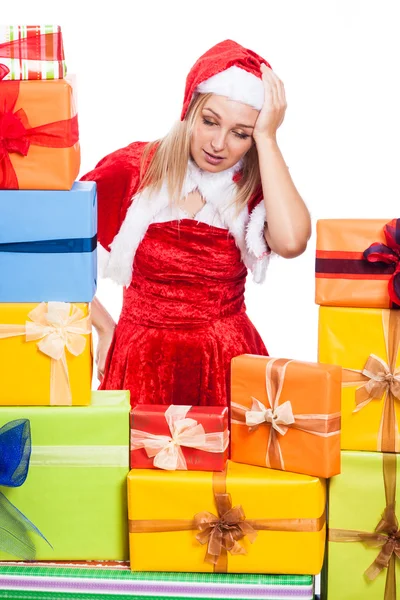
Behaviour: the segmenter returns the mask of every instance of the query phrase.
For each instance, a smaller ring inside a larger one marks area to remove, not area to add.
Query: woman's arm
[[[283,84],[269,68],[263,65],[263,77],[265,92],[265,102],[257,120],[253,135],[257,148],[264,201],[266,210],[267,220],[265,231],[265,238],[271,250],[286,258],[293,258],[304,252],[311,234],[311,221],[309,212],[295,186],[292,180],[276,140],[276,132],[283,120],[286,108],[286,102]]]
[[[98,334],[98,339],[96,356],[97,372],[97,378],[101,381],[103,377],[106,359],[111,344],[113,339],[116,323],[105,308],[96,297],[92,300],[91,309],[91,313],[92,323]]]
[[[105,308],[96,297],[92,300],[91,309],[91,313],[92,323],[96,330],[98,334],[101,334],[109,332],[114,331],[116,324],[112,317]]]

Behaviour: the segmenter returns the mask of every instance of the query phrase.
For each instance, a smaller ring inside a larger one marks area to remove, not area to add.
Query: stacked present
[[[13,27],[0,28],[0,406],[0,558],[7,561],[11,558],[44,560],[97,559],[123,560],[127,558],[127,530],[124,504],[129,453],[128,415],[130,406],[127,392],[91,392],[92,358],[90,307],[96,288],[96,243],[97,221],[96,189],[93,183],[74,183],[80,168],[78,125],[73,83],[66,77],[61,31],[58,27]]]
[[[320,306],[319,333],[319,359],[323,362],[333,362],[343,366],[342,419],[342,473],[331,480],[329,499],[329,542],[325,593],[330,600],[394,600],[400,596],[395,576],[400,574],[400,535],[396,504],[400,490],[400,463],[397,458],[400,447],[399,422],[400,404],[400,266],[400,220],[325,220],[317,223],[316,300]]]
[[[96,289],[96,195],[94,183],[73,183],[79,169],[78,129],[72,82],[67,79],[59,28],[39,28],[8,28],[0,41],[0,153],[0,216],[3,227],[0,232],[0,520],[0,560],[75,561],[125,561],[128,557],[128,531],[131,573],[120,563],[68,565],[10,564],[0,567],[0,588],[10,592],[22,587],[31,599],[35,590],[44,598],[57,588],[57,597],[81,598],[97,589],[112,596],[201,597],[313,598],[313,576],[320,572],[324,557],[326,526],[326,498],[325,479],[340,473],[340,436],[341,366],[246,355],[233,359],[231,376],[232,408],[142,405],[131,410],[130,467],[128,478],[129,402],[126,392],[91,392],[92,355],[91,351],[90,304]]]
[[[268,574],[289,584],[294,576],[303,582],[319,573],[323,562],[325,545],[325,479],[340,472],[340,415],[341,367],[258,356],[244,355],[232,360],[230,428],[227,408],[178,406],[136,406],[131,413],[131,471],[128,477],[128,502],[131,570],[135,572],[158,571],[218,574],[220,581],[230,581],[227,573],[242,574],[242,582],[250,582],[255,574]],[[300,591],[288,590],[288,597],[303,597],[306,592],[303,586]],[[231,460],[227,460],[229,429],[231,433]],[[287,597],[283,594],[267,598]]]

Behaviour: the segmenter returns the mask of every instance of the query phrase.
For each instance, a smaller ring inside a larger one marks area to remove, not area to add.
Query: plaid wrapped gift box
[[[65,61],[62,35],[60,27],[56,25],[0,25],[0,79],[7,80],[26,80],[61,79],[65,77],[67,71]]]

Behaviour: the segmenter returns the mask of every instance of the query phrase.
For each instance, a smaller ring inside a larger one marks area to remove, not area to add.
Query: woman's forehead
[[[208,109],[211,112],[220,118],[226,120],[239,121],[244,123],[253,124],[257,118],[259,111],[248,105],[237,101],[232,100],[224,96],[212,94],[206,102],[204,106],[204,110]]]

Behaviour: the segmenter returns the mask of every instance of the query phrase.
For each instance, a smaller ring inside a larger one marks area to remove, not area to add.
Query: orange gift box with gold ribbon
[[[387,308],[400,308],[400,219],[330,219],[317,221],[316,268],[316,303],[322,306]]]
[[[318,478],[235,463],[228,460],[225,472],[189,471],[173,471],[134,469],[128,474],[128,500],[130,551],[130,563],[132,571],[226,572],[257,573],[318,574],[322,566],[325,542],[325,481]]]
[[[20,406],[27,405],[89,405],[91,397],[92,359],[91,326],[88,304],[73,304],[61,302],[50,302],[41,304],[21,303],[0,303],[0,405]]]
[[[340,472],[340,446],[341,366],[312,363],[250,355],[243,355],[233,359],[231,365],[231,456],[233,461],[328,478]]]
[[[400,410],[400,310],[363,308],[320,307],[319,316],[319,361],[339,363],[343,368],[342,417],[342,432],[341,445],[343,450],[357,450],[387,452],[400,452],[400,436],[399,432]]]
[[[66,78],[58,80],[24,81],[0,81],[0,189],[70,190],[79,173],[80,163],[80,152],[77,114],[72,82]]]

